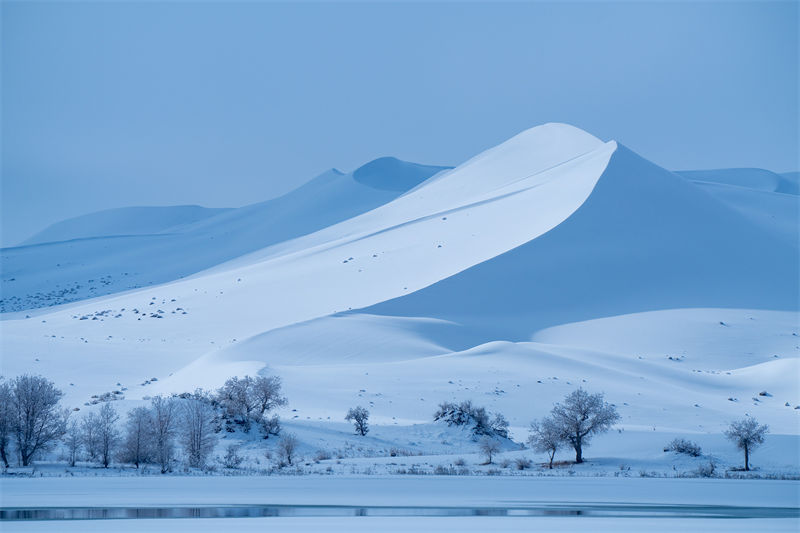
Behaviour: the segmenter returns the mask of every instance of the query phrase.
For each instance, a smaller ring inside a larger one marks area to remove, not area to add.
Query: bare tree
[[[10,454],[10,448],[11,436],[13,432],[14,412],[12,408],[12,389],[10,384],[5,381],[0,381],[0,457],[5,468],[9,467],[8,455]]]
[[[83,437],[81,427],[77,420],[69,420],[63,440],[67,450],[69,465],[74,467],[78,459],[83,442]]]
[[[217,436],[214,430],[214,411],[210,404],[202,399],[202,395],[196,395],[195,397],[182,401],[181,425],[180,436],[189,466],[197,468],[204,466],[217,441]]]
[[[82,443],[90,461],[95,461],[100,454],[99,425],[99,416],[94,412],[90,412],[83,417],[81,421]]]
[[[174,398],[166,398],[162,396],[157,396],[152,398],[151,403],[151,415],[153,426],[152,440],[154,453],[156,461],[160,465],[162,474],[170,470],[174,454],[174,437],[176,426],[176,404]]]
[[[493,460],[494,455],[500,452],[500,446],[498,442],[494,439],[488,436],[484,436],[479,443],[479,448],[482,453],[486,456],[487,460],[486,464],[491,464]]]
[[[738,448],[744,451],[745,459],[745,470],[749,472],[749,459],[750,453],[764,442],[765,436],[769,430],[767,425],[759,425],[756,419],[750,417],[732,422],[729,427],[724,433],[727,438],[735,443]]]
[[[576,463],[583,463],[582,451],[584,447],[588,445],[592,436],[608,431],[620,418],[615,407],[604,401],[602,393],[590,394],[580,388],[567,395],[563,402],[555,405],[551,413],[553,421],[559,429],[563,437],[574,449],[576,453]]]
[[[66,430],[66,420],[69,412],[58,408],[63,393],[55,387],[54,383],[41,376],[26,375],[17,376],[10,382],[11,398],[11,409],[13,414],[12,429],[15,437],[16,449],[23,466],[28,466],[35,455],[59,440]]]
[[[293,434],[285,434],[280,440],[278,444],[278,451],[281,457],[286,461],[288,465],[292,465],[295,454],[299,443],[295,435]]]
[[[531,423],[530,434],[528,439],[528,443],[535,451],[549,454],[549,468],[552,469],[553,465],[554,456],[564,440],[560,429],[552,418],[546,417],[539,422],[535,421]]]
[[[98,437],[99,438],[101,462],[104,468],[108,467],[111,461],[112,453],[119,440],[119,431],[116,425],[119,419],[119,415],[110,403],[105,403],[101,408],[99,412]]]
[[[152,456],[152,436],[153,424],[151,414],[148,408],[140,406],[130,410],[127,414],[126,428],[120,457],[123,462],[132,463],[138,469],[141,464],[150,460]]]
[[[345,417],[345,421],[352,421],[355,427],[355,431],[362,436],[365,436],[369,430],[368,425],[369,412],[366,408],[359,406],[354,408],[350,408]]]
[[[224,385],[217,391],[217,397],[220,404],[228,415],[240,424],[245,432],[249,432],[251,425],[251,418],[257,407],[257,402],[253,393],[254,381],[252,377],[248,376],[241,378],[234,376],[226,381]]]
[[[278,407],[286,405],[288,401],[281,393],[282,384],[280,376],[258,376],[253,380],[252,389],[256,407],[256,416],[259,420],[268,412]]]

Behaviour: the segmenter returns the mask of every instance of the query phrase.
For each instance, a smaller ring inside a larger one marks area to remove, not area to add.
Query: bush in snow
[[[330,452],[326,450],[318,450],[314,456],[314,460],[315,462],[319,462],[325,460],[330,460],[332,456]]]
[[[480,441],[479,446],[480,451],[485,455],[487,460],[485,464],[492,464],[493,456],[500,452],[500,446],[498,442],[494,439],[485,435]]]
[[[681,438],[676,438],[668,444],[664,451],[670,451],[695,457],[702,455],[701,448],[697,443]]]
[[[268,439],[270,435],[276,436],[280,434],[281,429],[280,419],[277,414],[270,417],[263,416],[259,423],[265,439]]]
[[[345,417],[345,421],[352,421],[355,427],[355,431],[362,436],[365,436],[369,430],[368,426],[369,410],[360,406],[354,408],[350,408]]]
[[[530,459],[526,458],[522,457],[524,458],[517,458],[514,462],[515,466],[517,470],[525,470],[531,467],[532,463]]]
[[[564,401],[555,405],[551,412],[551,417],[563,438],[567,442],[574,448],[576,455],[575,463],[583,463],[582,455],[583,447],[587,446],[592,436],[608,431],[620,418],[615,407],[604,401],[602,393],[590,394],[580,388],[565,397]]]
[[[745,471],[749,471],[749,459],[750,453],[764,442],[765,436],[768,431],[768,425],[759,425],[754,418],[748,417],[737,421],[732,422],[729,427],[725,432],[725,436],[736,444],[736,446],[744,452],[745,458]]]
[[[695,472],[698,477],[702,477],[707,478],[714,477],[716,472],[716,465],[713,461],[709,461],[708,465],[700,465]]]
[[[450,426],[471,426],[474,436],[496,436],[507,438],[508,434],[508,423],[505,419],[502,414],[496,414],[492,419],[484,407],[478,407],[473,405],[471,401],[467,400],[459,403],[444,402],[440,404],[437,410],[434,414],[434,421],[442,421],[446,423]]]
[[[236,445],[228,445],[226,449],[225,455],[223,459],[223,464],[225,468],[231,469],[235,469],[240,466],[244,459],[239,454],[240,446]]]
[[[489,428],[490,432],[500,437],[504,438],[508,438],[508,431],[509,423],[501,413],[495,413],[495,414],[490,423]]]

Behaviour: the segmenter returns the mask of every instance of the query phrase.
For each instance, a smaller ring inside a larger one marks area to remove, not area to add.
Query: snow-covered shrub
[[[515,466],[517,470],[525,470],[531,467],[532,465],[532,461],[527,458],[523,457],[521,458],[517,458],[514,462]]]
[[[707,465],[701,465],[694,471],[697,476],[706,478],[715,477],[716,471],[716,465],[713,461],[709,461]]]
[[[474,436],[495,436],[507,438],[508,434],[508,423],[502,414],[497,413],[492,419],[485,408],[474,406],[471,401],[467,400],[459,403],[445,402],[441,403],[434,414],[434,421],[442,421],[451,426],[471,426]]]
[[[330,460],[332,457],[330,452],[326,450],[318,450],[315,455],[314,457],[314,461],[317,462],[325,460]]]
[[[668,444],[665,450],[694,457],[698,457],[702,455],[701,448],[697,443],[681,438],[676,438]]]
[[[271,435],[275,436],[279,435],[282,428],[280,422],[278,415],[277,414],[270,417],[263,416],[259,423],[260,427],[265,439],[268,439]]]
[[[495,413],[495,414],[489,426],[492,433],[500,437],[504,438],[508,438],[508,431],[509,423],[501,413]]]
[[[242,426],[245,432],[249,431],[253,421],[257,422],[263,419],[266,413],[277,407],[286,405],[287,399],[281,395],[281,379],[276,376],[258,376],[254,378],[249,375],[242,378],[234,377],[227,380],[223,386],[217,391],[216,398],[226,415]]]
[[[460,470],[451,465],[447,466],[441,465],[437,465],[434,469],[433,473],[436,475],[459,475]]]
[[[225,455],[222,461],[224,467],[230,469],[234,469],[239,468],[243,461],[245,459],[239,455],[240,446],[231,444],[227,446]]]
[[[410,456],[415,455],[410,451],[405,449],[399,448],[392,446],[389,451],[389,455],[392,457],[405,456]]]

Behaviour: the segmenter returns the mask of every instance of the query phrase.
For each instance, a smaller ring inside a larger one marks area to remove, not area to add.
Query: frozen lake
[[[555,503],[544,505],[501,507],[421,507],[375,506],[370,507],[318,505],[270,505],[151,507],[48,507],[0,508],[0,521],[41,521],[148,519],[246,518],[283,517],[499,517],[507,516],[548,517],[673,518],[726,518],[731,519],[774,518],[800,518],[800,508],[693,505],[599,504]]]
[[[290,530],[367,531],[379,528],[394,531],[486,531],[567,531],[578,529],[597,531],[688,531],[796,531],[800,523],[799,482],[791,481],[698,479],[534,478],[508,477],[184,477],[169,477],[0,479],[2,531],[147,531]]]

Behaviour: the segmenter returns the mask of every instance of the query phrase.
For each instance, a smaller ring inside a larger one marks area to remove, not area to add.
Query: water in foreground
[[[473,531],[649,531],[797,531],[800,524],[800,483],[795,481],[666,479],[465,477],[172,477],[0,479],[2,531],[109,531],[257,531]]]

